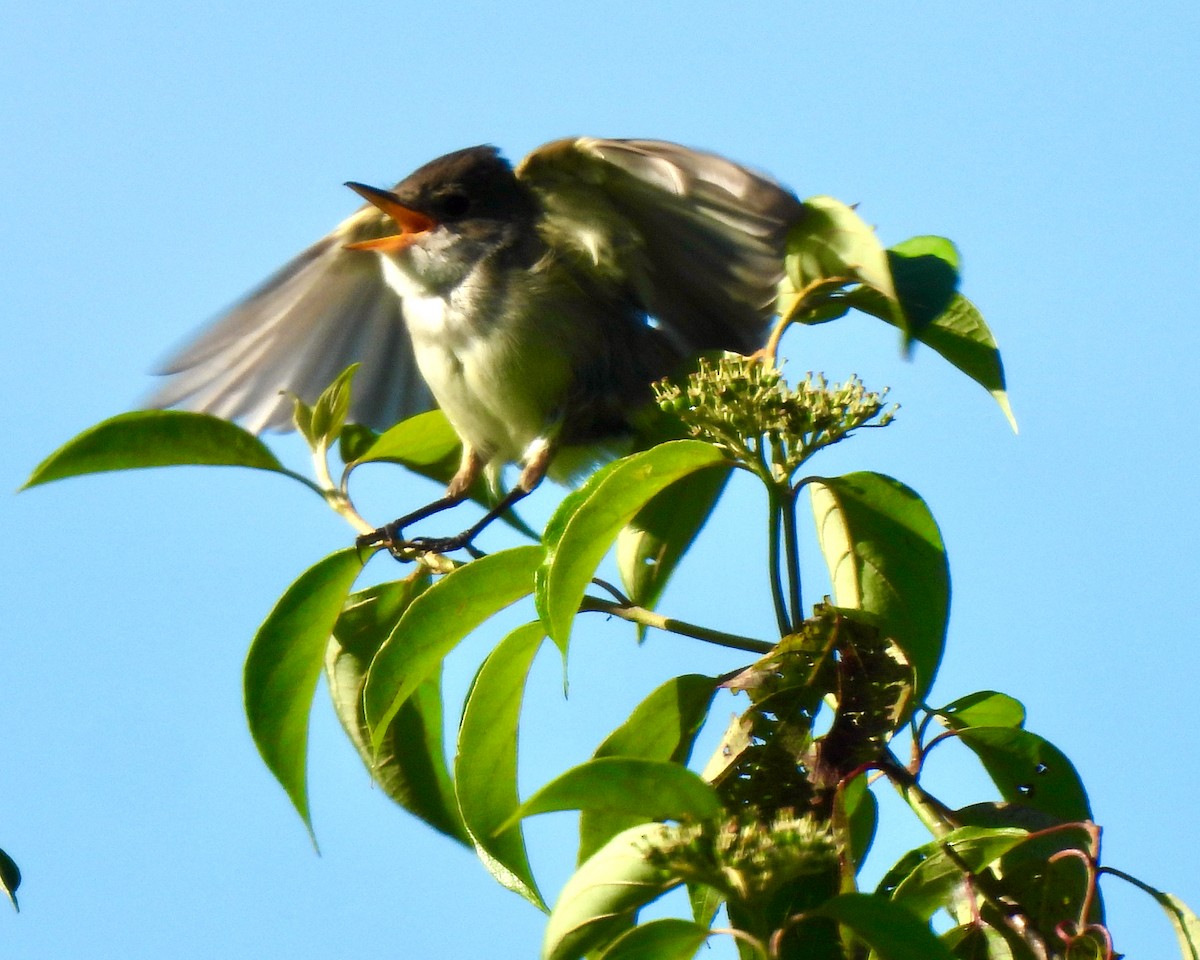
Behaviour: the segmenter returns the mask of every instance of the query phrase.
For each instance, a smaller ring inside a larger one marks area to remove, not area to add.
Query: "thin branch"
[[[785,556],[787,569],[792,629],[804,619],[803,614],[799,552],[796,518],[796,496],[789,490],[781,504],[782,512]]]
[[[584,597],[579,612],[600,612],[632,622],[725,647],[764,655],[774,649],[774,645],[763,641],[714,630],[658,614],[640,606],[615,602],[588,595]]]
[[[780,565],[780,554],[782,550],[782,529],[781,520],[784,508],[774,485],[769,485],[768,570],[772,596],[778,629],[781,637],[792,633],[791,621],[786,601]]]

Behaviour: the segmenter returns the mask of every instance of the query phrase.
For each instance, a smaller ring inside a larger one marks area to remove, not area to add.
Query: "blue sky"
[[[989,398],[926,350],[903,362],[891,331],[863,319],[794,335],[785,344],[792,373],[858,374],[903,404],[898,423],[839,448],[820,470],[878,469],[906,481],[931,504],[949,548],[954,586],[950,645],[934,701],[993,686],[1025,702],[1030,726],[1072,757],[1089,787],[1108,862],[1200,905],[1195,730],[1197,541],[1196,312],[1200,11],[1194,4],[756,3],[483,4],[84,3],[9,0],[0,37],[0,338],[0,395],[9,437],[0,488],[14,491],[46,453],[85,427],[135,404],[152,386],[147,371],[179,340],[356,207],[343,180],[386,184],[447,149],[493,141],[514,158],[560,135],[651,136],[711,148],[773,173],[800,193],[854,201],[888,244],[922,232],[949,235],[963,251],[964,285],[1000,339],[1021,434],[1014,438]],[[5,694],[0,700],[0,842],[26,871],[20,916],[0,914],[0,953],[19,959],[534,955],[542,917],[491,881],[472,857],[396,810],[370,783],[319,695],[309,775],[320,857],[254,751],[240,709],[240,666],[251,634],[276,597],[311,562],[348,542],[348,529],[299,487],[267,475],[196,469],[84,478],[0,499]],[[641,649],[622,625],[595,620],[579,630],[566,703],[558,664],[543,656],[531,679],[521,778],[527,791],[579,760],[659,681],[676,673],[731,670],[738,658],[654,634]],[[749,486],[737,489],[662,605],[669,613],[767,637],[771,611],[749,564],[761,555],[761,505]],[[1152,902],[1115,884],[1106,887],[1118,948],[1133,956],[1172,956],[1173,937]],[[530,822],[533,863],[550,898],[570,871],[572,819],[559,814]],[[432,493],[430,485],[380,469],[363,483],[363,509],[382,522]],[[953,804],[992,796],[980,775],[947,751],[929,775]],[[494,637],[478,636],[451,663],[447,685],[460,693]],[[896,845],[880,851],[876,869],[922,835],[893,803]],[[545,519],[560,492],[547,486],[530,505],[531,520]]]

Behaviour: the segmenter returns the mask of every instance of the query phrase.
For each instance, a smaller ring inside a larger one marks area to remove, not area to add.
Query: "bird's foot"
[[[411,562],[418,551],[414,551],[410,542],[404,539],[401,524],[397,521],[385,525],[369,533],[361,535],[355,539],[356,547],[359,551],[381,547],[386,550],[396,559],[403,562]]]
[[[417,537],[410,541],[405,541],[405,545],[418,552],[443,554],[464,548],[471,549],[471,541],[473,537],[473,531],[466,531],[453,537]]]
[[[417,537],[410,540],[404,537],[402,528],[397,521],[360,536],[356,540],[356,546],[359,550],[377,548],[384,548],[396,559],[402,562],[411,562],[425,554],[444,554],[465,548],[473,555],[479,555],[471,544],[476,532],[473,528],[452,537]]]

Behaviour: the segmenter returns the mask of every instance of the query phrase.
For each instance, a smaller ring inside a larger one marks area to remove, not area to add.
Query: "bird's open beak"
[[[394,194],[388,191],[355,182],[347,182],[346,185],[395,221],[400,228],[400,233],[379,238],[347,243],[344,249],[376,251],[395,251],[405,248],[418,240],[436,225],[432,219],[423,214],[404,206]]]

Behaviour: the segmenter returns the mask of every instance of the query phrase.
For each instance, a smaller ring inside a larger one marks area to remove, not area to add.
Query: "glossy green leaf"
[[[1026,831],[1013,828],[991,829],[971,826],[958,828],[939,840],[928,843],[909,854],[883,878],[876,892],[888,896],[895,902],[901,904],[920,919],[929,920],[940,909],[948,905],[964,879],[964,869],[977,873],[1023,842],[1028,835]]]
[[[662,868],[652,865],[645,855],[646,846],[663,833],[663,825],[650,823],[638,825],[617,835],[585,862],[566,883],[549,917],[543,941],[542,960],[575,960],[610,943],[623,933],[638,910],[680,883],[680,879]]]
[[[345,452],[356,454],[350,463],[351,469],[365,463],[380,462],[397,463],[418,474],[441,483],[448,483],[459,468],[461,456],[461,441],[441,409],[434,409],[409,418],[390,428],[362,450],[362,436],[351,434],[344,445]],[[468,494],[471,500],[488,508],[498,502],[484,479],[480,478],[471,487]],[[537,540],[537,534],[526,525],[513,510],[506,510],[499,519],[529,538]]]
[[[999,405],[1014,432],[1019,429],[1007,395],[1004,369],[997,343],[981,314],[971,301],[961,295],[956,296],[945,312],[921,332],[918,339],[929,346],[957,368],[988,390]]]
[[[305,436],[312,445],[327,448],[338,438],[345,424],[350,406],[352,380],[361,364],[354,363],[341,372],[338,376],[320,395],[311,409],[311,416]]]
[[[643,452],[622,459],[592,477],[578,492],[579,496],[566,498],[546,528],[547,555],[544,573],[539,578],[538,608],[546,623],[548,634],[564,649],[575,614],[598,564],[623,528],[649,500],[676,481],[699,470],[725,463],[723,455],[713,446],[693,439],[666,442]],[[551,530],[559,535],[551,541]]]
[[[1068,851],[1089,854],[1093,846],[1093,838],[1087,825],[1064,826],[1061,818],[1023,803],[989,802],[966,805],[956,811],[956,819],[969,826],[995,828],[1020,828],[1030,835],[1001,858],[998,870],[1006,897],[1020,906],[1022,912],[1035,927],[1045,930],[1052,929],[1061,922],[1078,920],[1086,900],[1091,904],[1090,921],[1100,923],[1104,921],[1104,904],[1098,890],[1090,893],[1086,873],[1078,856],[1062,854]]]
[[[922,332],[945,313],[957,294],[959,279],[959,254],[953,243],[946,238],[935,236],[917,236],[896,245],[887,250],[888,263],[895,286],[896,295],[908,324],[910,334],[919,339]]]
[[[1091,821],[1091,811],[1083,784],[1070,760],[1052,744],[1039,736],[1023,729],[997,726],[987,727],[979,726],[959,730],[959,739],[976,754],[1006,800],[1039,810],[1065,822]]]
[[[793,300],[814,282],[829,278],[843,278],[848,282],[859,282],[876,291],[895,307],[895,322],[902,327],[906,320],[900,312],[887,255],[873,228],[864,221],[853,208],[829,197],[817,196],[804,201],[805,214],[789,233],[785,257],[786,276],[779,310],[784,316],[793,305]],[[820,315],[819,320],[830,319]]]
[[[695,921],[709,928],[713,922],[719,909],[725,901],[725,897],[723,893],[715,888],[706,884],[698,883],[688,883],[687,890]]]
[[[19,911],[19,907],[16,892],[21,882],[21,875],[18,865],[4,850],[0,849],[0,889],[9,898],[15,909]]]
[[[404,704],[393,719],[377,754],[372,751],[363,709],[362,692],[369,663],[414,598],[429,585],[430,574],[420,566],[410,578],[381,584],[351,595],[335,627],[325,655],[326,678],[335,712],[368,770],[390,798],[435,829],[468,846],[471,842],[462,822],[445,757],[443,704],[440,670],[428,678]]]
[[[1023,727],[1026,712],[1021,702],[1005,694],[993,691],[981,691],[957,699],[936,712],[938,718],[950,729],[960,729],[975,726]]]
[[[942,936],[942,942],[950,949],[955,960],[1017,960],[1017,956],[1003,934],[998,930],[986,924],[980,923],[971,923],[954,928]],[[1028,957],[1032,960],[1033,954],[1029,952]]]
[[[307,798],[306,773],[309,716],[316,684],[322,669],[327,643],[350,590],[362,567],[362,560],[354,548],[348,548],[328,556],[307,570],[289,587],[258,630],[250,646],[244,668],[243,683],[246,714],[252,736],[265,763],[286,790],[311,835],[312,827]]]
[[[413,602],[371,664],[364,690],[365,717],[372,734],[372,748],[377,750],[388,725],[400,706],[427,677],[432,675],[447,654],[467,635],[494,614],[532,592],[534,573],[544,558],[541,546],[529,545],[498,552],[467,563],[442,578]]]
[[[848,824],[849,850],[856,873],[861,870],[874,839],[878,823],[878,803],[869,786],[867,774],[863,773],[855,777],[842,787],[837,794],[839,812]]]
[[[439,480],[448,480],[457,467],[461,449],[461,441],[442,411],[435,409],[416,415],[397,424],[382,434],[355,460],[359,463],[386,461],[399,462],[413,469],[423,468],[437,468]]]
[[[516,810],[509,822],[544,813],[567,810],[593,810],[638,817],[642,823],[648,820],[705,820],[721,815],[722,806],[715,789],[687,768],[673,762],[623,757],[605,757],[591,760],[570,769],[537,791]]]
[[[240,466],[289,474],[262,441],[235,424],[210,415],[176,410],[131,411],[109,419],[81,433],[54,452],[35,469],[24,487],[31,487],[67,477],[110,471],[180,465]]]
[[[715,469],[698,471],[681,479],[651,499],[621,531],[618,537],[616,559],[625,592],[634,603],[652,610],[682,557],[691,546],[713,510],[731,474],[731,469]],[[639,638],[647,629],[639,625]]]
[[[599,960],[691,960],[710,935],[709,929],[696,923],[676,918],[665,918],[638,925],[620,937],[600,955]]]
[[[958,254],[951,241],[938,237],[914,237],[888,250],[888,260],[894,277],[898,297],[909,320],[911,335],[933,349],[953,365],[991,393],[1015,432],[1017,427],[1006,392],[1004,370],[996,340],[978,310],[967,298],[956,292],[959,266]],[[883,295],[866,287],[860,287],[843,296],[840,301],[844,308],[851,306],[898,326],[894,304]]]
[[[620,756],[687,764],[693,744],[705,720],[716,689],[716,679],[695,675],[685,675],[670,680],[658,687],[637,706],[626,721],[606,738],[595,751],[595,758]],[[579,861],[584,860],[619,832],[644,821],[644,818],[615,811],[583,810],[580,819]]]
[[[946,552],[936,523],[921,497],[900,482],[878,473],[862,472],[831,478],[815,478],[809,485],[819,542],[829,570],[837,606],[862,609],[874,615],[882,632],[897,642],[911,663],[915,676],[914,702],[921,701],[932,683],[942,656],[949,613],[950,583]]]
[[[459,733],[455,772],[459,808],[481,860],[501,884],[531,901],[537,908],[547,909],[533,877],[520,824],[501,828],[518,807],[517,774],[518,725],[527,675],[545,636],[539,621],[515,629],[491,653],[481,667],[468,696]]]
[[[624,756],[686,763],[690,756],[693,743],[707,716],[708,709],[715,694],[717,682],[714,678],[693,674],[670,679],[651,692],[633,711],[625,722],[611,733],[595,751],[594,757]]]
[[[928,925],[922,922],[906,909],[878,895],[857,893],[846,893],[835,897],[809,915],[827,917],[836,921],[869,946],[879,960],[954,960],[947,948],[931,931]]]

